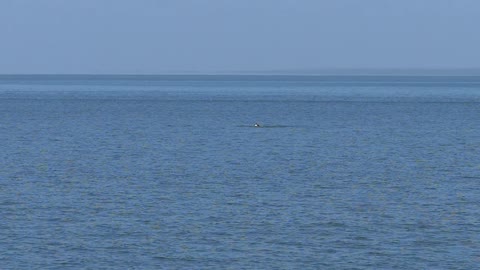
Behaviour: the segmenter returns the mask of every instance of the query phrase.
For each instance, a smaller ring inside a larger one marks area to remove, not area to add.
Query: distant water
[[[477,269],[480,264],[480,77],[405,77],[185,76],[0,76],[0,269]],[[263,128],[253,128],[257,121]]]

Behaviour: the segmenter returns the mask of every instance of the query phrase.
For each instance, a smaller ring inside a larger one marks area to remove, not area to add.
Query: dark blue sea
[[[0,269],[477,269],[480,264],[480,77],[307,76],[2,76],[0,84]]]

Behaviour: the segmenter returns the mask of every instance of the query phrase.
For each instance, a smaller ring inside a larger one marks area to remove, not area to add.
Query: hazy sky
[[[341,68],[480,68],[480,0],[0,0],[0,73],[113,73],[146,74],[191,72],[208,73],[245,71]]]

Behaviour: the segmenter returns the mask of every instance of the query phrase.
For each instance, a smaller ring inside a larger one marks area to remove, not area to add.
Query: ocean
[[[1,75],[0,80],[0,269],[476,269],[480,263],[480,77],[466,76],[137,76]]]

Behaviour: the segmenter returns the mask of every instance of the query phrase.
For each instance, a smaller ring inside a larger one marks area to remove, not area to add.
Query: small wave
[[[238,125],[238,127],[249,128],[292,128],[296,126],[280,125],[262,125],[259,127],[257,127],[253,125]]]
[[[463,179],[480,179],[480,176],[462,176]]]

